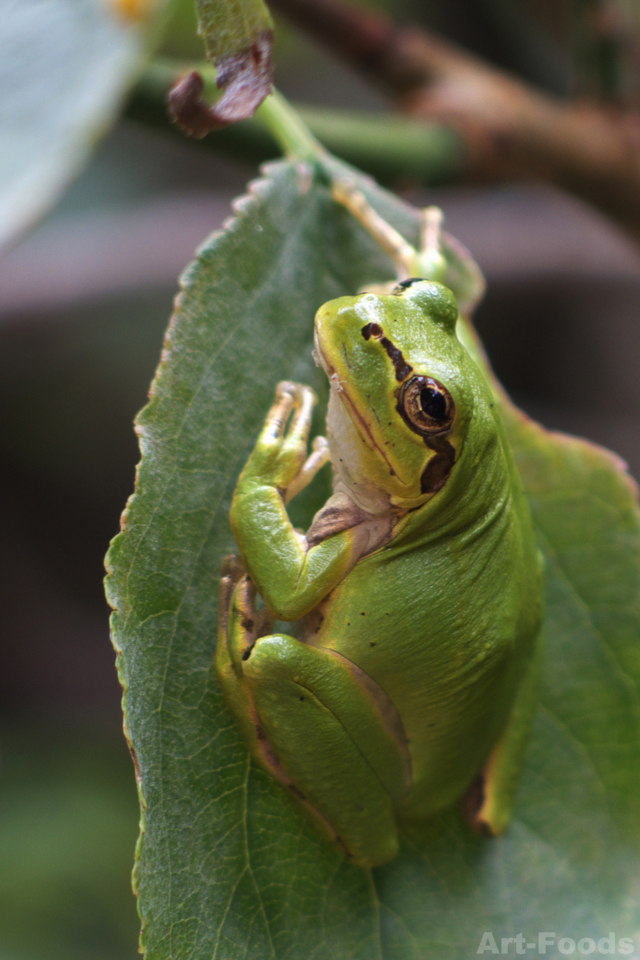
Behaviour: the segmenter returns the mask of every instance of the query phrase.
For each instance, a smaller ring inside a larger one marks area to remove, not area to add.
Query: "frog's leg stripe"
[[[392,782],[384,784],[395,800],[400,798],[410,789],[412,782],[412,766],[407,735],[398,710],[385,692],[373,679],[354,663],[335,650],[323,649],[323,653],[336,659],[344,669],[352,675],[360,691],[366,691],[371,704],[375,710],[392,746],[395,761],[396,751],[404,768],[397,780],[395,774]],[[375,771],[380,757],[380,743],[377,744],[370,759],[368,755],[369,738],[373,732],[370,727],[367,739],[361,746],[358,740],[358,732],[356,726],[347,719],[343,703],[339,702],[330,707],[336,716],[341,720],[359,748]],[[384,783],[386,778],[381,774],[381,779]],[[397,786],[404,781],[404,786]]]
[[[244,664],[244,671],[250,685],[259,661],[259,670],[267,669],[276,682],[280,673],[302,688],[299,693],[309,692],[335,717],[394,801],[400,801],[410,789],[412,773],[407,740],[402,722],[395,707],[379,685],[348,659],[334,651],[304,643],[288,635],[263,638],[253,649],[251,657]],[[258,712],[262,714],[258,703]]]
[[[505,729],[493,750],[483,771],[472,785],[463,803],[466,816],[471,826],[479,832],[496,836],[504,832],[511,818],[523,756],[528,742],[531,725],[538,701],[543,641],[539,634],[531,663],[523,678]]]

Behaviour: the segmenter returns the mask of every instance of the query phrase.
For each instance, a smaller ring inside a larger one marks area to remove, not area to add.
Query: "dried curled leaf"
[[[272,75],[271,52],[273,37],[271,31],[265,31],[242,53],[220,58],[215,62],[218,69],[216,84],[225,90],[224,95],[214,105],[209,105],[203,97],[204,83],[198,71],[192,71],[173,86],[168,94],[168,108],[173,121],[189,135],[200,138],[212,131],[220,129],[230,124],[250,117],[270,92]]]
[[[268,11],[262,0],[196,0],[199,34],[204,38],[207,57],[216,66],[216,85],[225,91],[221,99],[211,106],[203,97],[204,84],[199,74],[194,71],[177,82],[168,94],[169,111],[174,122],[189,135],[200,138],[210,132],[251,116],[271,90],[272,69],[271,56],[273,41],[273,24]]]

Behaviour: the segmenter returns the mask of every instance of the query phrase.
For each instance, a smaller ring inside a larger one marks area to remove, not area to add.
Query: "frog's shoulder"
[[[344,491],[337,490],[327,501],[314,518],[306,536],[309,547],[313,547],[329,537],[349,529],[358,528],[363,539],[362,556],[378,549],[390,539],[397,518],[392,512],[379,516],[375,516],[365,511],[352,500]]]

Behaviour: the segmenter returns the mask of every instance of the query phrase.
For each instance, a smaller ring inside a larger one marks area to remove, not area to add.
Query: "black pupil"
[[[444,395],[432,387],[424,387],[421,391],[420,398],[421,406],[424,413],[432,419],[437,421],[445,419],[446,415],[446,400]]]

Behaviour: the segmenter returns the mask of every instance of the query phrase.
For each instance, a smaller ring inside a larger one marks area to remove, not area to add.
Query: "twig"
[[[272,5],[315,36],[395,97],[398,107],[411,116],[448,124],[461,135],[468,149],[467,179],[479,181],[532,178],[549,180],[598,206],[640,239],[640,113],[591,102],[566,102],[543,93],[433,34],[415,27],[399,28],[384,16],[329,0],[272,0]]]

